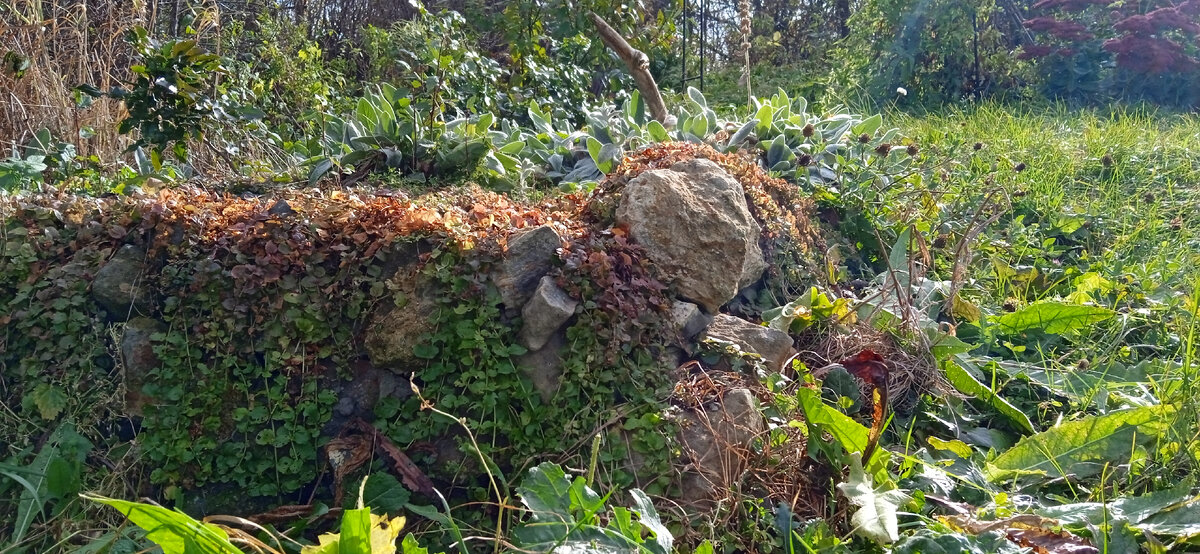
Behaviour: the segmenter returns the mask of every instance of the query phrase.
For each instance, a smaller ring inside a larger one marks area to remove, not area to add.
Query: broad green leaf
[[[633,523],[626,510],[615,510],[609,528],[601,527],[598,514],[604,507],[603,499],[585,485],[581,477],[571,481],[557,464],[544,463],[530,470],[517,490],[528,511],[527,520],[511,532],[515,545],[523,550],[542,552],[645,552],[651,554],[668,554],[673,540],[670,533],[661,523],[653,506],[642,492],[636,489],[630,491],[636,502],[635,511],[639,514],[640,525]],[[642,527],[654,532],[654,542],[645,542]]]
[[[512,155],[519,154],[525,147],[525,142],[521,140],[515,140],[508,143],[499,148],[499,151],[505,154]]]
[[[372,554],[371,534],[371,514],[369,508],[363,508],[343,511],[340,527],[339,548],[339,554]]]
[[[670,140],[670,135],[664,126],[658,120],[651,120],[645,128],[654,142],[666,142]]]
[[[804,413],[806,423],[815,428],[811,432],[829,432],[846,452],[861,455],[869,441],[870,429],[825,403],[817,391],[803,386],[797,390],[796,396]],[[877,448],[868,462],[868,468],[876,478],[886,476],[890,453],[885,449]]]
[[[895,554],[1026,554],[1028,550],[1009,540],[1002,531],[992,531],[976,535],[942,532],[927,527],[906,535],[892,547],[891,552]]]
[[[481,132],[486,130],[491,127],[495,120],[495,116],[490,112],[485,112],[480,115],[478,120],[476,124],[477,129]]]
[[[953,453],[957,456],[964,459],[969,459],[972,454],[972,448],[961,440],[945,440],[932,436],[928,438],[929,445],[937,450],[948,451]]]
[[[229,540],[228,533],[214,525],[197,521],[181,511],[168,509],[158,506],[88,495],[80,495],[85,498],[114,508],[126,516],[132,522],[146,531],[146,538],[160,546],[165,554],[243,554]]]
[[[671,554],[673,544],[673,536],[661,521],[651,500],[641,489],[632,489],[630,493],[634,501],[633,511],[639,516],[640,523],[652,532],[655,540],[651,544],[658,547],[649,549],[659,554]]]
[[[876,114],[860,122],[852,128],[852,134],[856,136],[864,134],[872,135],[878,130],[882,123],[882,117],[880,114]]]
[[[733,149],[740,145],[750,134],[754,129],[757,123],[756,121],[752,120],[743,125],[729,140],[727,145],[727,149]]]
[[[315,186],[333,167],[333,160],[330,158],[325,158],[315,164],[310,172],[308,180],[310,186]]]
[[[772,127],[774,110],[770,104],[763,104],[758,110],[755,116],[755,120],[757,123],[756,130],[760,136],[765,135]]]
[[[391,514],[400,513],[410,498],[411,494],[393,475],[386,473],[372,473],[366,477],[366,482],[363,488],[363,505],[369,507],[378,513]]]
[[[1055,478],[1072,475],[1078,478],[1099,474],[1105,465],[1126,463],[1135,447],[1148,444],[1168,428],[1175,408],[1167,404],[1123,410],[1064,423],[1037,434],[1025,437],[1012,448],[1003,453],[986,466],[985,474],[993,482],[1013,477],[1028,476]]]
[[[1145,392],[1147,383],[1156,382],[1161,386],[1171,381],[1178,372],[1179,364],[1156,359],[1142,361],[1136,364],[1128,366],[1119,362],[1091,365],[1086,368],[1075,367],[1063,368],[1044,367],[1006,360],[996,362],[1011,375],[1027,377],[1033,382],[1080,402],[1086,402],[1090,395],[1102,390],[1110,392],[1124,389],[1132,393]]]
[[[851,518],[855,533],[871,539],[879,543],[886,544],[894,542],[899,539],[897,511],[909,501],[909,496],[899,489],[883,490],[876,488],[871,477],[864,472],[860,453],[855,452],[850,455],[850,475],[846,481],[836,486],[858,509]]]
[[[973,350],[976,346],[965,342],[955,336],[945,332],[931,325],[922,329],[929,340],[929,349],[936,359],[941,360],[956,354],[962,354]]]
[[[694,87],[689,86],[687,90],[687,94],[690,100],[696,104],[701,108],[707,108],[707,103],[703,93]]]
[[[1035,510],[1040,515],[1058,520],[1066,524],[1083,524],[1102,525],[1106,519],[1120,518],[1128,521],[1135,526],[1161,513],[1174,512],[1185,507],[1196,498],[1193,489],[1194,483],[1190,480],[1186,480],[1172,488],[1151,492],[1143,495],[1118,498],[1106,504],[1097,502],[1072,503]],[[1186,517],[1200,525],[1200,504],[1196,504],[1189,510],[1183,510],[1191,513]]]
[[[801,388],[797,390],[797,395],[807,423],[818,426],[832,435],[836,441],[844,447],[847,452],[856,452],[860,454],[866,448],[869,438],[869,429],[824,402],[817,391],[807,388]]]
[[[1077,305],[1054,301],[1045,301],[1029,305],[1015,312],[1005,314],[997,320],[997,325],[1001,331],[1010,334],[1015,334],[1031,330],[1038,329],[1050,334],[1060,334],[1081,330],[1089,326],[1109,319],[1116,313],[1104,307]]]
[[[912,242],[911,227],[906,227],[899,235],[896,241],[891,248],[888,259],[889,267],[893,270],[907,270],[909,267],[909,250]],[[908,285],[906,278],[901,290],[907,289]]]
[[[405,518],[401,517],[390,518],[386,516],[371,514],[369,507],[343,511],[339,534],[325,534],[318,537],[319,545],[302,547],[301,554],[393,554],[397,552],[396,541],[405,523]],[[404,552],[420,553],[423,549],[416,547],[416,540],[409,541],[410,535],[405,540]]]
[[[696,116],[690,120],[690,125],[689,132],[701,139],[705,138],[709,131],[709,120],[702,114]]]
[[[964,354],[957,354],[945,364],[945,373],[948,381],[960,392],[981,399],[1024,432],[1032,434],[1035,430],[1029,417],[971,374],[968,369],[981,370]]]

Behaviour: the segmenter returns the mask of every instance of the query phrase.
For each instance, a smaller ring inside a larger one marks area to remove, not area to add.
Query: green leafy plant
[[[588,486],[582,477],[568,478],[561,468],[555,464],[545,463],[531,469],[517,490],[529,511],[529,517],[512,531],[516,547],[538,551],[579,550],[613,550],[659,554],[667,554],[673,551],[673,536],[661,521],[651,501],[642,491],[635,489],[628,491],[634,502],[633,508],[613,507],[610,515],[605,505],[606,496],[602,498]]]
[[[91,495],[80,495],[86,499],[115,509],[145,531],[147,539],[158,545],[165,554],[241,554],[245,551],[280,553],[294,550],[284,548],[283,540],[301,547],[300,552],[306,554],[391,554],[398,552],[396,542],[405,524],[405,518],[373,514],[370,507],[363,506],[361,496],[357,508],[345,510],[341,516],[339,532],[319,535],[317,544],[303,545],[292,539],[272,533],[260,527],[275,545],[271,545],[244,532],[206,521],[199,521],[179,510],[171,510],[152,504],[127,501]],[[415,539],[410,533],[403,540],[400,552],[407,554],[424,553]],[[244,549],[237,544],[245,545]]]
[[[839,484],[838,488],[857,509],[851,519],[855,532],[883,544],[892,543],[899,539],[898,520],[897,512],[909,499],[908,495],[900,490],[876,487],[871,477],[864,472],[859,454],[855,453],[850,455],[849,476],[845,482]]]
[[[19,465],[25,455],[20,454],[0,464],[0,475],[19,485],[20,494],[15,514],[0,510],[0,515],[12,523],[11,533],[7,538],[9,545],[21,545],[33,525],[39,520],[46,521],[63,513],[80,488],[84,461],[94,447],[93,443],[78,433],[74,425],[63,422],[53,431],[30,462],[26,465]],[[54,509],[47,512],[47,507],[52,504]]]

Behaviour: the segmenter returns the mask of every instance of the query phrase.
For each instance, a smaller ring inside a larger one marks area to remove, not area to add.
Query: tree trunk
[[[653,118],[667,126],[669,117],[659,88],[649,70],[649,60],[646,54],[634,48],[614,29],[595,13],[590,13],[592,20],[605,44],[611,49],[624,61],[635,81],[648,110]]]
[[[838,31],[839,37],[844,38],[849,35],[849,28],[848,21],[851,14],[850,0],[835,0],[835,16],[837,20]]]

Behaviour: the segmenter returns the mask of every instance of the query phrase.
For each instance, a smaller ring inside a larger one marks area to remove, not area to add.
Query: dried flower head
[[[1105,154],[1101,159],[1102,166],[1106,168],[1113,166],[1114,161],[1111,155]]]
[[[976,152],[977,151],[981,150],[984,146],[982,142],[978,142],[974,143],[973,148]]]
[[[803,136],[807,138],[812,137],[815,133],[815,127],[810,123],[804,126],[802,130]]]
[[[911,144],[907,146],[906,151],[908,155],[913,157],[917,156],[920,151],[919,147],[915,144]]]
[[[871,136],[867,133],[863,133],[858,137],[858,141],[863,144],[867,143],[871,140]]]
[[[807,153],[804,153],[799,156],[797,161],[800,167],[806,167],[812,164],[813,159],[811,155]]]
[[[1024,162],[1019,162],[1014,166],[1014,170],[1017,172],[1021,172],[1025,170],[1027,166]]]
[[[885,156],[889,154],[892,148],[892,145],[888,143],[882,143],[875,148],[875,153],[881,156]]]

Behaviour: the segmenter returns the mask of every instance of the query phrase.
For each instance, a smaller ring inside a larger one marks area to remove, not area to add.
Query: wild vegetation
[[[804,4],[772,2],[378,3],[365,0],[108,2],[35,0],[0,3],[0,139],[0,485],[0,552],[338,552],[1071,552],[1191,551],[1199,541],[1200,389],[1200,119],[1196,118],[1197,1],[1104,5],[1064,1],[852,0]],[[707,160],[739,185],[767,268],[719,310],[791,341],[783,361],[721,339],[682,337],[674,322],[679,283],[622,222],[622,199],[640,176],[695,159]],[[531,230],[554,230],[553,261],[542,272],[571,307],[559,333],[556,385],[531,377],[527,314],[500,284],[519,238]],[[657,117],[627,65],[596,37],[595,12],[642,53],[665,98],[669,117]],[[736,400],[751,406],[754,431],[720,446],[720,467],[693,448],[696,426],[721,437]],[[399,325],[396,314],[418,314],[426,324],[395,366],[381,363],[378,329]],[[696,476],[711,473],[705,498],[695,500]]]

